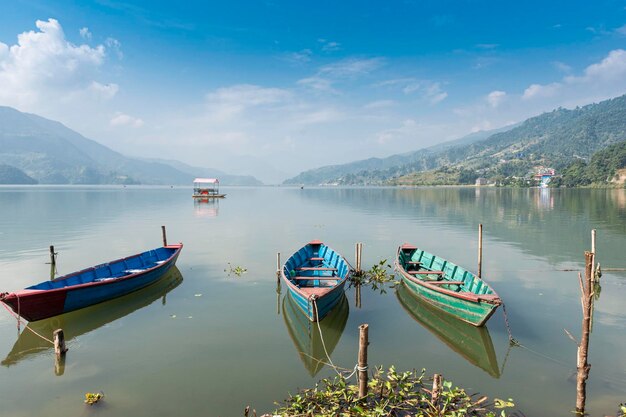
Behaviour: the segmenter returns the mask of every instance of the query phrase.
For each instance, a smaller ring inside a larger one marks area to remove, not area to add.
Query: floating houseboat
[[[215,178],[195,178],[193,184],[193,198],[200,198],[204,199],[209,198],[223,198],[227,195],[219,193],[219,180]]]

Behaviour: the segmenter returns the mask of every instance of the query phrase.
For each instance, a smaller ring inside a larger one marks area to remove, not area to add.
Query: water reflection
[[[283,299],[283,315],[289,334],[295,345],[301,359],[306,369],[313,378],[323,367],[327,360],[317,324],[310,322],[306,316],[300,311],[288,294]],[[339,341],[346,325],[347,320],[349,313],[349,305],[346,297],[344,293],[339,301],[337,305],[319,324],[322,334],[324,343],[329,355],[331,355]]]
[[[194,215],[197,217],[217,217],[219,213],[219,199],[215,198],[193,198],[194,206]]]
[[[16,364],[24,359],[38,356],[53,351],[53,346],[47,341],[34,334],[30,329],[51,340],[53,332],[57,329],[63,329],[66,342],[99,328],[151,304],[160,298],[165,306],[167,293],[182,283],[183,278],[177,267],[173,266],[164,277],[152,285],[148,287],[119,298],[47,319],[30,323],[19,336],[12,349],[1,364],[8,367]]]
[[[440,312],[428,303],[414,297],[403,284],[397,286],[396,295],[401,305],[409,315],[467,361],[483,370],[496,379],[500,377],[500,372],[493,344],[487,326],[476,327],[457,319],[451,315]]]

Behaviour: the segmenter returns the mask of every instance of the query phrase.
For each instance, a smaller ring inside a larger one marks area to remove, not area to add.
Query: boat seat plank
[[[337,271],[337,269],[336,268],[324,267],[299,267],[301,268],[296,268],[296,270],[301,271]]]
[[[303,276],[296,276],[291,278],[294,280],[336,280],[340,279],[340,277],[322,276],[309,276],[311,277]]]
[[[416,274],[423,275],[431,274],[438,275],[444,275],[444,271],[440,271],[421,270],[417,271],[407,271],[407,273],[414,275],[418,275]]]
[[[322,257],[312,257],[308,259],[311,261],[322,261],[325,259]]]
[[[436,285],[457,285],[461,286],[465,284],[465,282],[463,281],[447,281],[444,280],[440,281],[428,281],[429,284]]]
[[[420,265],[423,263],[419,261],[407,261],[406,264],[411,265]]]

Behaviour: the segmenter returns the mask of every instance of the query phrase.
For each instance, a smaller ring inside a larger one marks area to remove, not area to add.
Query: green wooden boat
[[[471,364],[480,368],[496,379],[500,377],[500,372],[494,347],[487,326],[476,327],[459,320],[417,297],[404,285],[398,285],[396,289],[396,295],[401,305],[412,318],[429,331],[451,349],[461,356]]]
[[[398,248],[395,266],[407,288],[416,295],[439,309],[475,326],[483,326],[502,302],[500,298],[496,293],[485,281],[468,271],[451,262],[419,249],[415,246],[406,243]]]
[[[312,322],[302,313],[289,292],[283,299],[283,316],[289,334],[308,373],[313,377],[321,370],[328,361],[322,343],[317,322]],[[338,343],[345,328],[349,312],[349,302],[343,293],[336,306],[319,324],[328,353],[330,356]]]

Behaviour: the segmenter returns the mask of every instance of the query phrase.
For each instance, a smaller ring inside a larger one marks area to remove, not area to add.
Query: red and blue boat
[[[146,287],[158,281],[174,266],[184,244],[180,243],[165,246],[120,259],[108,262],[31,286],[17,292],[0,294],[0,302],[6,304],[18,315],[31,322],[44,319],[83,308],[122,296]]]
[[[343,295],[346,281],[351,275],[352,269],[344,257],[320,241],[316,240],[308,243],[292,255],[285,263],[281,271],[281,275],[289,290],[289,295],[299,309],[313,322],[320,321],[336,306]]]

